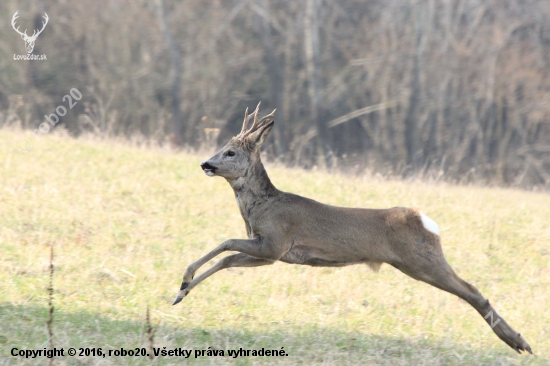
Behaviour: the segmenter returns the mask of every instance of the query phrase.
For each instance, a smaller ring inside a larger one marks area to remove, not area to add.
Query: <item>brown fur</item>
[[[219,270],[230,267],[249,267],[267,265],[276,261],[314,266],[342,266],[364,263],[377,272],[382,263],[387,263],[413,278],[427,283],[464,299],[481,314],[500,338],[516,351],[531,350],[527,342],[504,321],[475,287],[459,278],[444,258],[439,236],[424,228],[419,210],[402,207],[379,209],[347,208],[327,205],[295,194],[280,191],[271,182],[261,162],[259,150],[273,126],[273,121],[266,121],[260,126],[240,134],[244,141],[235,138],[201,166],[210,174],[224,177],[232,187],[241,213],[245,223],[248,239],[230,239],[222,243],[215,249],[189,266],[183,277],[183,282],[174,305],[183,299],[196,285]],[[226,257],[196,278],[195,273],[203,265],[224,251],[236,251],[240,253]]]

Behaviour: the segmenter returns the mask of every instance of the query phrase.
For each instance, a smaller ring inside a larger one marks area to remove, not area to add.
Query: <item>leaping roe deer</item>
[[[260,159],[260,148],[274,126],[274,112],[258,120],[259,105],[251,115],[246,112],[241,132],[230,140],[217,154],[200,165],[207,176],[222,176],[233,188],[240,211],[245,222],[248,239],[229,239],[188,267],[174,305],[180,302],[198,284],[218,271],[230,267],[253,267],[273,264],[277,261],[314,266],[342,266],[365,263],[377,272],[382,263],[387,263],[413,278],[424,282],[455,295],[469,303],[483,317],[500,339],[519,353],[526,351],[532,353],[529,345],[521,335],[509,326],[477,289],[457,276],[444,257],[441,246],[439,228],[434,221],[416,209],[401,207],[381,209],[346,208],[327,205],[295,194],[280,191],[272,184]],[[224,258],[194,279],[195,272],[207,262],[225,251],[240,252]],[[254,123],[248,130],[247,125],[252,118]]]

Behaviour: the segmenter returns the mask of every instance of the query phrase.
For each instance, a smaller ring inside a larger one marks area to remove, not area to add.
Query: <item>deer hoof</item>
[[[189,292],[189,290],[185,292],[181,297],[179,293],[178,295],[172,305],[174,305],[173,306],[177,304],[183,300],[183,298],[187,296]],[[184,288],[182,284],[182,289],[183,289],[189,285],[187,284]],[[180,292],[181,294],[181,291]]]
[[[189,283],[187,282],[182,282],[182,284],[180,288],[180,290],[182,290],[188,287],[189,285]]]

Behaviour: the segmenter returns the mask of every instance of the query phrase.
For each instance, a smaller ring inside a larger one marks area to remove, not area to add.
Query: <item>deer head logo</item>
[[[16,28],[16,20],[19,16],[17,10],[16,13],[13,15],[11,23],[14,30],[19,33],[25,42],[26,51],[29,55],[33,51],[36,39],[41,32],[43,31],[47,24],[49,19],[47,14],[45,12],[43,17],[46,21],[42,22],[43,25],[41,30],[34,30],[33,34],[29,37],[26,33],[27,29],[23,32],[19,31],[19,27]]]

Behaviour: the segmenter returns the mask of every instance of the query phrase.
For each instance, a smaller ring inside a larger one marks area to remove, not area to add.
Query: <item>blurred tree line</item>
[[[264,115],[277,107],[276,126],[266,150],[278,160],[292,166],[338,168],[359,173],[366,170],[399,176],[425,176],[461,182],[472,181],[527,187],[550,187],[550,2],[546,0],[216,0],[83,0],[79,1],[29,0],[3,0],[0,4],[0,124],[34,129],[61,104],[69,110],[59,123],[75,137],[87,131],[106,136],[143,136],[147,139],[194,148],[222,144],[239,131],[246,106],[253,108],[261,100]],[[12,15],[19,9],[21,29],[40,29],[45,11],[50,18],[46,28],[36,41],[34,54],[47,54],[47,61],[15,61],[13,54],[26,54],[23,40],[11,27]],[[80,89],[84,97],[71,110],[61,98],[72,88]]]

